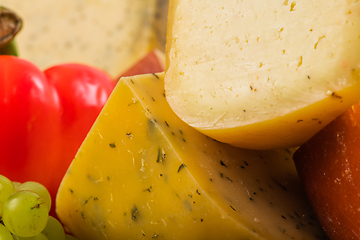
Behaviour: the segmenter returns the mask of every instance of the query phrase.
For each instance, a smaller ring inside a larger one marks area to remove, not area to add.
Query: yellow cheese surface
[[[59,1],[37,0],[26,1],[20,0],[2,0],[1,5],[14,11],[24,20],[22,31],[17,36],[17,40],[20,56],[29,60],[34,63],[42,69],[65,62],[78,62],[95,66],[107,72],[113,77],[117,77],[143,57],[154,48],[164,51],[168,0],[93,0],[85,1],[63,0]]]
[[[324,239],[324,235],[306,201],[291,158],[292,154],[291,150],[273,151],[254,151],[237,148],[216,141],[198,132],[180,120],[170,108],[165,97],[163,83],[164,73],[124,78],[120,80],[78,152],[62,182],[56,200],[58,216],[67,229],[81,240],[124,239],[159,239],[200,240],[261,239],[275,240],[300,239]]]
[[[277,149],[298,146],[306,141],[327,124],[360,99],[360,78],[359,74],[360,54],[360,1],[321,0],[315,1],[311,0],[297,1],[279,0],[263,1],[259,0],[247,1],[227,0],[215,1],[170,0],[167,43],[166,47],[167,65],[165,80],[165,89],[170,106],[181,119],[198,130],[220,141],[244,148],[259,149]]]

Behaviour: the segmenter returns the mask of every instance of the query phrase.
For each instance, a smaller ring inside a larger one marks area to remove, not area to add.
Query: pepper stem
[[[16,40],[11,40],[13,41],[9,41],[11,42],[2,47],[0,47],[0,55],[9,55],[18,56],[18,52],[17,47],[15,41]]]
[[[0,55],[11,55],[18,56],[18,53],[16,45],[14,38],[16,35],[20,30],[22,26],[22,21],[20,17],[19,17],[13,12],[3,7],[0,7]]]

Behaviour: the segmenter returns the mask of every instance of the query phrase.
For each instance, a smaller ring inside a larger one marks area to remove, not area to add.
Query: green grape
[[[21,237],[14,235],[13,234],[13,238],[11,239],[16,240],[52,240],[48,238],[43,234],[41,233],[34,236],[30,237]]]
[[[46,236],[51,240],[65,240],[65,232],[61,223],[55,218],[49,215],[47,224],[45,228],[42,232],[45,236]]]
[[[3,204],[7,199],[15,190],[15,188],[11,180],[6,177],[2,175],[0,175],[0,215],[1,217],[3,208],[2,206]]]
[[[20,190],[22,191],[17,191],[8,198],[3,207],[3,214],[2,219],[4,224],[10,232],[20,237],[31,237],[41,233],[46,226],[49,214],[48,211],[48,207],[44,199],[37,194],[31,191],[25,190]]]
[[[67,234],[65,236],[65,240],[78,240],[78,239],[71,235]]]
[[[17,181],[13,181],[14,187],[15,185],[15,191],[22,183]]]
[[[9,231],[4,225],[0,224],[0,240],[13,240],[13,238],[10,232]]]
[[[49,208],[49,212],[50,211],[51,205],[51,198],[50,194],[45,186],[37,182],[29,181],[23,183],[16,189],[17,191],[22,190],[27,190],[32,191],[36,193],[42,197],[46,202]]]

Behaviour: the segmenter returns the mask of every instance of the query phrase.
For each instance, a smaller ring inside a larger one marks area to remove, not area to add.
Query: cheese
[[[60,186],[56,202],[58,215],[63,224],[77,237],[84,240],[121,239],[166,239],[193,240],[266,239],[322,239],[324,236],[305,199],[291,158],[293,151],[253,151],[236,148],[216,141],[198,132],[180,120],[170,108],[165,98],[162,73],[122,78],[117,85],[105,106],[79,150]]]
[[[81,1],[65,0],[59,1],[37,0],[28,1],[18,0],[2,0],[1,5],[13,10],[24,20],[23,28],[17,37],[19,52],[21,56],[33,62],[42,69],[64,62],[76,62],[85,63],[102,69],[114,77],[118,76],[155,48],[165,51],[166,24],[168,0],[103,0]]]
[[[170,106],[181,119],[200,131],[216,139],[239,147],[255,149],[277,149],[298,146],[306,141],[327,124],[360,99],[360,79],[359,75],[360,53],[360,1],[349,1],[307,0],[301,1],[273,0],[264,2],[259,0],[249,1],[228,0],[216,1],[171,0],[169,10],[166,72],[165,79],[165,89]]]

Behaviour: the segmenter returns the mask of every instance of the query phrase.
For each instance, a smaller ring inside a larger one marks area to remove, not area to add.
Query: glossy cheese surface
[[[331,121],[360,99],[359,93],[360,87],[359,67],[360,59],[360,1],[321,0],[317,1],[309,0],[300,1],[274,0],[264,2],[260,0],[248,1],[226,0],[213,2],[209,1],[171,0],[169,11],[166,73],[165,78],[165,89],[170,106],[182,120],[206,134],[216,139],[239,147],[255,149],[278,149],[297,146],[303,143]]]
[[[115,89],[78,152],[62,182],[57,197],[57,214],[67,229],[81,240],[122,239],[164,239],[195,240],[266,239],[271,240],[286,239],[324,239],[323,233],[312,213],[304,197],[292,160],[292,150],[274,151],[251,151],[233,147],[216,141],[200,133],[180,120],[170,108],[166,100],[163,85],[163,73],[122,78]]]

